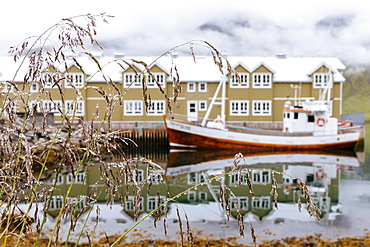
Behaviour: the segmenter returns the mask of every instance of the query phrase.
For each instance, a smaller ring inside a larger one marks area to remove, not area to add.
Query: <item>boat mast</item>
[[[226,88],[226,82],[228,79],[226,72],[221,78],[221,79],[209,106],[205,115],[202,121],[201,126],[206,126],[207,120],[208,119],[214,105],[217,104],[221,104],[221,111],[220,115],[223,121],[225,122],[225,106]],[[216,102],[217,97],[219,93],[220,89],[222,89],[222,96],[221,102]]]

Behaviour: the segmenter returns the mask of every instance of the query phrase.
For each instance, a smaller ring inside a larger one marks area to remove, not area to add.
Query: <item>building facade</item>
[[[104,56],[98,53],[94,59],[75,55],[68,58],[66,62],[45,66],[39,80],[25,84],[21,71],[15,76],[16,67],[8,68],[9,60],[0,70],[0,79],[3,83],[2,93],[4,108],[8,95],[13,101],[6,106],[15,107],[17,112],[24,112],[26,108],[25,101],[30,106],[35,106],[39,112],[53,113],[55,122],[61,122],[63,114],[69,116],[99,123],[108,118],[116,128],[127,128],[134,126],[142,126],[163,127],[163,115],[169,112],[185,115],[190,119],[201,119],[205,115],[222,75],[212,56],[177,56],[157,58],[153,57],[140,57]],[[235,74],[228,74],[225,105],[226,122],[235,124],[268,123],[281,123],[283,106],[286,101],[307,100],[318,99],[327,86],[331,89],[332,109],[332,116],[339,118],[341,114],[342,94],[342,86],[345,80],[340,72],[346,68],[339,59],[331,57],[289,57],[280,55],[275,57],[226,57],[232,68],[238,73],[240,80],[237,80]],[[174,103],[174,91],[178,90],[174,85],[173,76],[178,74],[181,90]],[[216,118],[222,106],[216,105],[210,115],[210,119]],[[26,101],[19,96],[29,93]],[[7,82],[14,78],[14,86]]]

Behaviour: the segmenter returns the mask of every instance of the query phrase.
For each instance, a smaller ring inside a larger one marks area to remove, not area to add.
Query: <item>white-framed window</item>
[[[188,191],[187,196],[188,201],[196,201],[196,191]]]
[[[84,171],[81,171],[77,173],[75,179],[74,183],[76,184],[80,184],[84,183],[84,181],[86,174]],[[67,181],[68,183],[72,183],[74,175],[71,173],[69,173],[67,177]]]
[[[208,200],[207,199],[207,193],[205,192],[199,192],[199,200],[204,201]]]
[[[230,88],[248,88],[249,86],[249,74],[247,73],[238,73],[240,78],[240,81],[238,81],[236,75],[234,74],[231,75],[230,82]]]
[[[230,207],[231,211],[236,211],[238,210],[243,211],[247,211],[248,209],[248,197],[241,197],[238,196],[230,198]]]
[[[231,100],[230,103],[230,115],[237,116],[248,116],[249,114],[249,101],[247,100],[241,100],[235,101],[237,100]]]
[[[271,114],[271,102],[270,100],[264,101],[259,100],[255,100],[254,102],[253,100],[253,116],[270,116]]]
[[[132,170],[133,178],[137,184],[138,183],[139,183],[143,181],[144,179],[144,171],[140,169],[134,169]]]
[[[259,197],[254,197],[252,200],[252,206],[253,208],[262,209],[270,209],[271,202],[271,198],[268,196],[263,196]]]
[[[148,108],[147,115],[159,116],[164,114],[165,112],[165,101],[163,100],[152,100],[150,106]]]
[[[235,185],[240,183],[241,184],[247,184],[247,176],[246,174],[250,172],[246,171],[238,171],[240,172],[236,172],[232,174],[231,173],[230,180],[230,184],[234,184]]]
[[[31,82],[30,92],[34,92],[32,93],[38,92],[39,88],[39,84],[37,82],[33,82],[32,84]]]
[[[329,84],[331,79],[330,74],[328,73],[315,73],[313,76],[313,87],[316,88],[325,88],[329,86],[331,87],[333,86]]]
[[[62,208],[64,202],[64,198],[61,196],[52,196],[50,202],[49,209],[52,210],[58,210]]]
[[[53,179],[51,183],[52,184],[54,184],[59,185],[64,183],[64,176],[60,174],[56,174],[56,175]]]
[[[139,100],[128,100],[124,101],[125,106],[124,109],[124,115],[129,116],[139,115],[143,115],[143,101]]]
[[[200,111],[206,111],[207,109],[207,101],[203,101],[202,100],[198,101],[199,112]]]
[[[252,173],[252,181],[253,183],[264,184],[271,183],[271,175],[269,170],[253,170]]]
[[[50,73],[46,72],[48,73],[43,73],[42,77],[42,81],[44,88],[53,88],[53,86],[56,82],[60,83],[60,79],[62,76],[61,74],[57,72],[55,73]]]
[[[271,73],[253,73],[253,88],[271,88]]]
[[[198,85],[198,91],[201,92],[207,92],[207,83],[205,82],[199,82]]]
[[[60,112],[58,109],[62,109],[62,101],[60,100],[50,101],[52,100],[43,100],[43,108],[45,112],[55,113],[53,114],[57,115],[61,113]]]
[[[158,206],[166,201],[166,197],[164,196],[159,196],[161,197],[155,196],[149,196],[147,197],[148,203],[147,201],[148,205],[148,210],[151,211],[152,211],[158,207]],[[162,206],[161,209],[162,211],[164,208],[164,206]]]
[[[123,77],[124,79],[124,87],[126,88],[130,87],[133,88],[140,88],[142,87],[142,83],[143,75],[141,74],[137,75],[134,73],[124,73]]]
[[[188,184],[198,184],[204,182],[206,179],[203,173],[189,173],[188,176]]]
[[[13,87],[10,83],[6,82],[2,82],[1,85],[2,83],[2,92],[6,93],[11,92],[13,92]]]
[[[78,198],[68,198],[67,202],[73,205],[75,210],[81,210],[86,207],[86,196],[81,196]]]
[[[196,92],[196,87],[194,86],[196,86],[194,82],[188,82],[187,85],[187,92]]]
[[[125,203],[125,210],[128,211],[134,211],[135,207],[135,197],[133,196],[128,196],[128,200]],[[138,211],[142,211],[144,210],[143,205],[143,197],[139,197],[138,200],[139,200]]]
[[[149,88],[153,88],[157,87],[156,81],[162,86],[160,87],[165,87],[165,73],[152,73],[152,75],[148,74],[147,75],[146,77],[147,81],[147,87]]]
[[[67,73],[66,75],[65,84],[65,88],[72,88],[71,84],[72,85],[76,88],[82,88],[84,85],[84,74],[82,73]]]
[[[163,179],[164,175],[164,171],[162,170],[154,170],[156,171],[150,170],[148,176],[149,174],[148,181],[149,182],[150,182],[154,184],[156,184],[163,183],[164,181]]]
[[[84,101],[66,100],[65,103],[65,107],[67,115],[83,116],[84,114]]]

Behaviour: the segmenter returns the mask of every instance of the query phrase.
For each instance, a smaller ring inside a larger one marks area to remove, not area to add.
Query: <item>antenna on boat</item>
[[[301,86],[297,85],[294,85],[292,84],[290,85],[293,90],[294,88],[294,104],[296,107],[297,103],[297,91],[301,89]]]

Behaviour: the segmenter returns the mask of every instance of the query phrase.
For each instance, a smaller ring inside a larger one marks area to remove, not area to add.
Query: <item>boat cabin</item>
[[[284,105],[283,116],[283,132],[290,133],[297,133],[317,135],[333,135],[338,133],[338,119],[330,117],[331,108],[330,102],[324,101],[308,101],[300,102],[300,104],[292,106],[291,102],[287,101]]]

